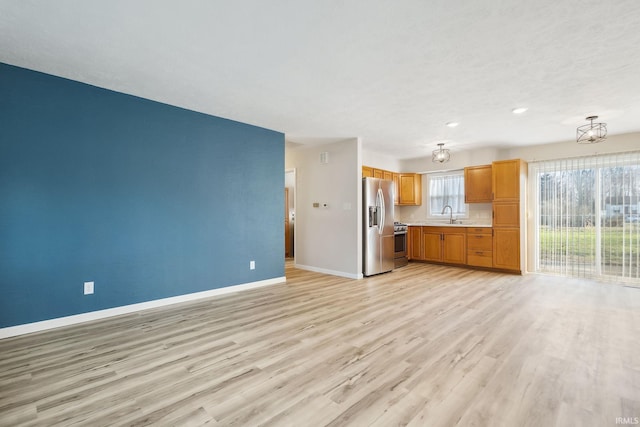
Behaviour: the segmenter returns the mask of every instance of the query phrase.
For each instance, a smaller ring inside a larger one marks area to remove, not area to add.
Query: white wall
[[[285,168],[290,169],[296,168],[296,220],[295,259],[296,267],[325,273],[354,278],[362,278],[362,222],[360,213],[362,193],[361,176],[362,157],[360,140],[356,138],[328,144],[290,147],[285,150]],[[320,157],[322,152],[328,152],[329,160],[328,164],[321,164]],[[312,207],[315,202],[322,204],[326,203],[328,208]]]
[[[488,164],[495,160],[501,159],[501,153],[499,149],[495,148],[483,148],[481,149],[462,151],[451,151],[451,158],[449,162],[445,163],[433,163],[431,156],[412,159],[406,159],[400,161],[401,172],[409,172],[420,173],[461,169],[468,166],[472,166]]]
[[[610,136],[603,142],[598,144],[578,144],[573,140],[530,146],[506,148],[485,148],[463,151],[451,151],[451,161],[443,164],[433,163],[430,156],[412,159],[400,160],[400,172],[416,172],[420,173],[444,170],[461,169],[467,166],[488,164],[495,160],[522,159],[528,162],[539,160],[544,160],[573,157],[597,154],[610,153],[640,150],[640,132],[627,134]]]
[[[371,151],[366,150],[362,150],[362,163],[363,165],[385,170],[393,172],[401,172],[400,160],[390,156],[383,154]]]
[[[501,151],[501,159],[506,159],[519,158],[529,162],[539,160],[545,160],[565,158],[608,153],[613,153],[640,150],[640,132],[620,135],[610,136],[603,142],[596,144],[578,144],[574,141],[567,141],[541,145],[522,147],[517,147]]]

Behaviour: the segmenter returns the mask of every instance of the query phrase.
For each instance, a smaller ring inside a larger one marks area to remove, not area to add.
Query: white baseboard
[[[301,269],[320,273],[338,276],[353,279],[362,279],[364,275],[360,274],[355,274],[344,272],[326,269],[310,266],[298,264],[295,264],[295,267]]]
[[[275,278],[209,290],[139,303],[74,315],[4,328],[0,328],[0,339],[76,324],[149,309],[221,295],[286,282],[285,276]]]

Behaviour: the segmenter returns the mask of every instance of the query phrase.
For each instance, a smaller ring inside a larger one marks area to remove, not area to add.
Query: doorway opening
[[[285,255],[285,259],[295,259],[295,210],[296,196],[296,173],[295,169],[287,169],[285,172],[285,190],[284,223]]]

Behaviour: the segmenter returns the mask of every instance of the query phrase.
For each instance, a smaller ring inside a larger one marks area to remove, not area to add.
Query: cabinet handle
[[[476,251],[477,256],[478,255],[482,255],[484,253],[480,251]]]

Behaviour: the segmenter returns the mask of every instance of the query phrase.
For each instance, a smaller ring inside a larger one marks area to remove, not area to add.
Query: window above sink
[[[465,201],[464,169],[443,172],[431,173],[426,174],[427,200],[427,220],[435,222],[443,221],[448,223],[450,218],[458,220],[463,219],[468,219],[468,207]],[[447,207],[443,214],[444,206],[450,206],[452,211]]]

